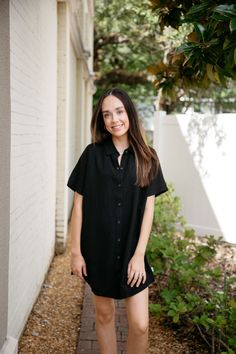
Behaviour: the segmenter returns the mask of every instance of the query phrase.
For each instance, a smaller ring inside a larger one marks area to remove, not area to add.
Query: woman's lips
[[[118,130],[123,127],[123,124],[118,124],[120,125],[112,126],[113,131],[114,130]]]

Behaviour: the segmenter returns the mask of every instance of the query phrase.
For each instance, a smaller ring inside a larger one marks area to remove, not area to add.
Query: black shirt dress
[[[81,235],[81,251],[86,263],[88,275],[84,277],[94,294],[117,299],[129,297],[145,289],[154,279],[152,271],[145,255],[145,267],[147,278],[144,284],[131,286],[127,284],[127,274],[128,264],[133,255],[137,245],[147,197],[153,195],[157,196],[168,190],[160,166],[156,177],[148,187],[139,187],[135,185],[136,177],[136,172],[134,154],[130,147],[124,151],[120,166],[118,162],[118,153],[111,139],[104,142],[87,145],[69,178],[67,186],[83,196],[83,217]]]

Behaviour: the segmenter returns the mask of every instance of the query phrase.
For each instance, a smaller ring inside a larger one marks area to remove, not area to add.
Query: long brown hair
[[[154,149],[147,145],[143,137],[140,126],[136,109],[131,99],[127,93],[123,90],[119,88],[114,88],[105,92],[100,98],[94,111],[91,123],[91,129],[92,139],[94,143],[98,143],[106,140],[111,138],[111,134],[104,128],[104,122],[102,114],[102,105],[103,101],[107,96],[112,95],[118,98],[123,104],[128,116],[129,120],[128,140],[130,145],[133,149],[135,157],[136,171],[137,178],[136,181],[136,185],[143,187],[149,185],[150,183],[157,173],[159,165],[159,161],[156,153]]]

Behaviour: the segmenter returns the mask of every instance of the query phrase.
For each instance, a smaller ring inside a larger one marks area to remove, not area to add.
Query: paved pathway
[[[95,318],[91,291],[88,285],[86,283],[85,288],[85,293],[84,297],[82,313],[81,318],[81,325],[79,337],[79,341],[76,354],[99,354],[98,345],[96,338],[95,325]],[[126,341],[128,329],[127,328],[127,324],[126,313],[123,300],[116,300],[116,324],[118,347],[118,354],[125,354]]]

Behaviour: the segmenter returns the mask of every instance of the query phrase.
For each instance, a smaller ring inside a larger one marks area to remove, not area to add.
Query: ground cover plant
[[[198,332],[201,338],[209,349],[210,354],[232,354],[236,352],[236,286],[235,267],[233,262],[234,248],[220,239],[216,240],[213,236],[197,237],[194,230],[187,228],[184,220],[180,213],[181,208],[179,198],[175,196],[173,186],[169,185],[169,191],[156,199],[154,220],[152,233],[148,247],[148,257],[153,268],[155,276],[155,289],[151,294],[150,310],[158,316],[161,320],[175,327],[179,327],[185,335]]]

